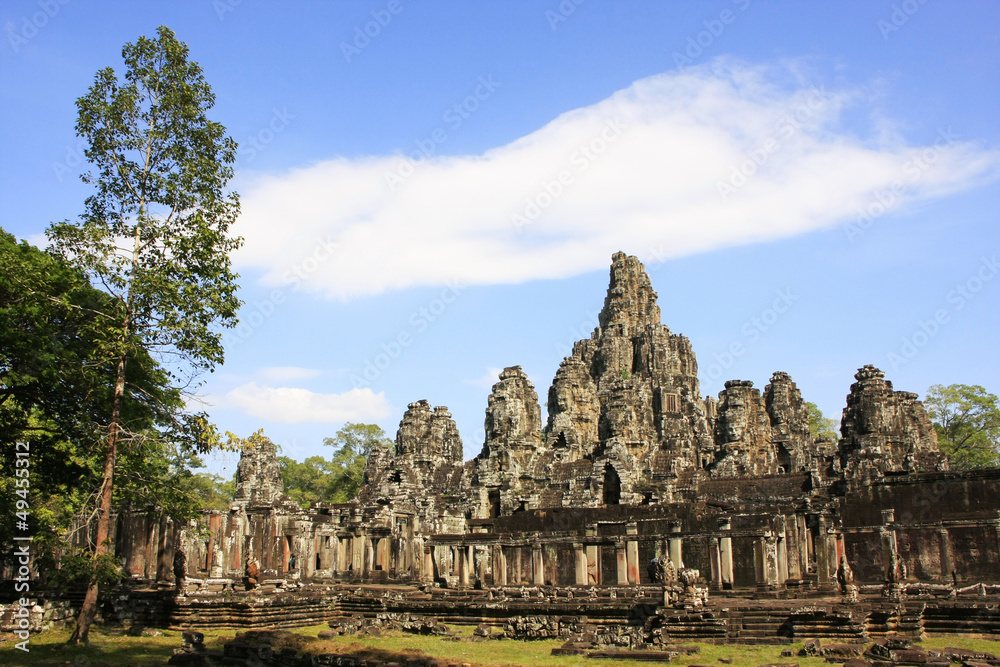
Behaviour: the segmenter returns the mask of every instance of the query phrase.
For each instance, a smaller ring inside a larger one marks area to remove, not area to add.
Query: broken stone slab
[[[204,644],[204,634],[200,632],[189,630],[182,631],[182,638],[184,643],[192,645],[192,646]]]
[[[995,655],[988,653],[953,647],[945,647],[942,654],[953,662],[981,662],[993,665],[1000,664],[1000,660]]]
[[[822,645],[820,639],[810,639],[805,641],[803,648],[799,652],[799,657],[806,657],[808,656],[817,657],[821,655]]]
[[[603,651],[591,651],[586,654],[587,658],[594,659],[629,660],[644,662],[669,662],[673,660],[674,656],[668,652],[654,651],[635,651],[605,650]]]
[[[254,658],[263,661],[267,661],[271,659],[273,652],[271,646],[234,641],[224,644],[224,656],[227,658],[234,658],[245,659]]]
[[[864,651],[864,646],[855,644],[830,644],[820,648],[820,655],[826,658],[826,662],[844,662],[851,658],[860,657]]]

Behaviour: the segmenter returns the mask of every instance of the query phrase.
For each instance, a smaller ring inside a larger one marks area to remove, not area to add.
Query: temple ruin
[[[202,527],[175,525],[150,513],[119,518],[118,549],[132,578],[147,585],[146,615],[171,624],[264,622],[277,625],[420,616],[490,624],[518,637],[600,635],[635,648],[674,638],[732,641],[808,635],[808,629],[822,628],[826,636],[858,638],[898,631],[1000,633],[1000,470],[953,473],[917,394],[896,390],[880,369],[867,365],[858,370],[845,402],[839,443],[812,438],[807,407],[790,374],[776,371],[761,391],[749,380],[729,380],[717,397],[702,396],[692,342],[662,324],[656,293],[639,259],[616,252],[598,328],[563,360],[546,395],[548,414],[544,418],[536,389],[518,365],[503,369],[488,399],[482,450],[466,462],[462,439],[448,409],[421,400],[408,404],[393,445],[370,452],[361,493],[350,503],[299,507],[284,497],[274,448],[265,446],[242,454],[230,511],[206,513]]]

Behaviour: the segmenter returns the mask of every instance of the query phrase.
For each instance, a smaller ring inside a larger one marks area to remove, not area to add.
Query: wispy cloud
[[[329,160],[243,185],[243,213],[237,226],[247,243],[236,259],[241,268],[259,270],[268,285],[298,284],[291,269],[318,247],[335,247],[331,261],[322,262],[301,286],[341,299],[454,280],[470,285],[512,283],[541,278],[559,278],[605,267],[612,252],[618,249],[663,260],[726,246],[788,237],[850,221],[879,192],[906,178],[906,166],[932,146],[908,145],[881,120],[865,133],[841,124],[841,112],[865,97],[855,90],[822,90],[791,66],[758,67],[720,59],[711,64],[645,78],[589,107],[568,111],[533,133],[479,155],[433,157],[425,161],[401,184],[387,179],[405,159],[401,155]],[[969,187],[996,175],[1000,154],[967,141],[954,141],[894,200],[893,209]],[[722,192],[720,184],[739,182],[735,192]],[[761,150],[767,154],[762,164],[748,165]]]
[[[250,416],[267,421],[282,423],[338,423],[348,421],[370,421],[389,417],[391,410],[383,392],[375,393],[370,388],[354,389],[341,393],[317,393],[302,388],[284,387],[273,387],[252,382],[237,387],[223,395],[202,399],[204,403],[216,408],[230,408],[237,409]]]

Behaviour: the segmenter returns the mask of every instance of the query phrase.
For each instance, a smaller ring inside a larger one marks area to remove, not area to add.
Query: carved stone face
[[[736,392],[731,392],[726,401],[725,410],[719,413],[719,428],[725,436],[725,442],[736,442],[743,441],[747,430],[749,415],[748,407],[743,396]]]

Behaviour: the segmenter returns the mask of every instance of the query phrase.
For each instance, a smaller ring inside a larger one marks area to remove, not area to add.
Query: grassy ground
[[[376,638],[340,637],[321,641],[315,635],[326,626],[315,626],[294,631],[303,637],[299,647],[313,653],[368,653],[386,657],[390,653],[398,657],[425,655],[459,664],[466,663],[480,667],[521,666],[564,666],[588,665],[606,667],[646,664],[630,661],[591,660],[581,657],[554,657],[550,650],[563,644],[555,640],[530,642],[508,641],[473,642],[466,640],[471,629],[464,629],[461,641],[396,633]],[[161,637],[131,637],[95,626],[90,645],[85,647],[67,646],[68,630],[54,630],[33,636],[30,642],[30,654],[15,650],[12,636],[3,636],[0,645],[0,666],[63,667],[113,667],[165,665],[174,648],[180,648],[182,634],[178,631],[164,631]],[[799,642],[790,646],[770,646],[754,647],[702,645],[699,654],[679,657],[674,664],[686,667],[690,665],[710,665],[721,667],[718,658],[730,658],[734,667],[754,667],[768,663],[797,663],[802,667],[829,667],[819,658],[781,658],[781,649],[792,648],[796,653],[801,646]],[[929,638],[921,644],[928,649],[951,646],[1000,654],[1000,642],[963,637]],[[205,632],[207,648],[221,648],[223,643],[232,639],[235,630]]]

